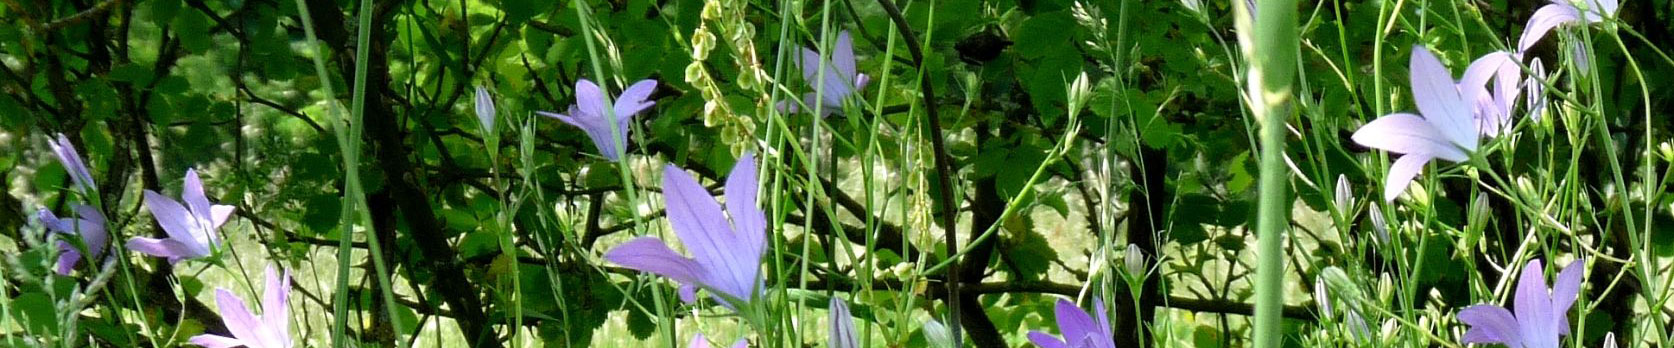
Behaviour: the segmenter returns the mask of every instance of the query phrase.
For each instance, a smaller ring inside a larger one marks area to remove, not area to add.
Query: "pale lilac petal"
[[[850,34],[846,29],[839,32],[831,54],[831,60],[838,76],[846,80],[852,80],[856,75],[856,59],[854,55],[853,44]]]
[[[1432,158],[1428,155],[1416,154],[1409,154],[1398,158],[1391,166],[1387,174],[1384,189],[1384,197],[1387,202],[1392,202],[1408,187],[1413,180],[1422,170],[1425,164],[1429,162]]]
[[[1461,343],[1472,344],[1490,344],[1497,343],[1512,347],[1521,347],[1521,331],[1518,327],[1517,319],[1506,309],[1498,306],[1488,305],[1475,305],[1461,310],[1458,316],[1460,322],[1470,325],[1470,327],[1461,339]]]
[[[854,90],[858,91],[863,89],[869,84],[870,80],[870,76],[866,74],[857,74],[855,78],[854,86]]]
[[[696,261],[707,272],[705,284],[709,287],[745,301],[753,299],[755,278],[759,264],[740,262],[729,254],[735,252],[734,247],[739,240],[722,214],[720,206],[702,185],[683,170],[669,164],[664,170],[663,187],[667,216],[676,233],[687,250],[691,251]]]
[[[796,62],[800,68],[805,81],[811,85],[818,86],[819,68],[823,65],[823,61],[818,53],[806,47],[799,48],[798,55]]]
[[[87,205],[78,204],[71,207],[81,218],[74,223],[76,229],[87,244],[93,258],[97,258],[103,254],[109,243],[109,236],[105,228],[106,219],[99,210]]]
[[[1602,348],[1618,348],[1617,342],[1613,332],[1611,332],[1606,334]]]
[[[211,225],[211,230],[216,230],[223,224],[224,224],[234,211],[235,207],[228,205],[211,205],[209,212],[209,222]],[[212,233],[210,235],[211,240],[216,240],[218,243],[218,238]]]
[[[1570,330],[1567,319],[1567,313],[1577,299],[1582,285],[1586,258],[1581,258],[1564,267],[1558,274],[1552,289],[1552,307],[1559,322],[1558,329],[1561,335],[1567,335]]]
[[[699,333],[694,335],[688,344],[688,348],[710,348],[710,345],[703,334]]]
[[[55,270],[57,274],[68,276],[75,266],[81,259],[81,254],[73,248],[66,250],[62,249],[57,260]],[[68,246],[68,243],[60,242],[60,247]]]
[[[267,336],[261,322],[250,312],[245,302],[227,290],[217,288],[215,295],[217,308],[227,329],[234,337],[244,341],[266,346],[270,341],[264,338]]]
[[[1097,328],[1098,324],[1084,311],[1068,300],[1060,299],[1055,306],[1056,321],[1065,342],[1079,342],[1080,338],[1092,334],[1102,331]]]
[[[544,111],[536,111],[535,114],[557,119],[567,124],[580,128],[587,128],[586,124],[569,115]],[[573,106],[570,112],[574,113]]]
[[[242,346],[246,346],[244,341],[233,338],[209,334],[204,334],[191,337],[188,342],[192,344],[207,348],[229,348]]]
[[[1433,53],[1423,46],[1415,46],[1410,61],[1410,74],[1411,86],[1415,101],[1423,117],[1451,142],[1467,151],[1473,151],[1477,148],[1478,135],[1471,109],[1471,105],[1464,100],[1457,89],[1449,71]]]
[[[273,268],[270,264],[265,271],[265,282],[263,291],[261,321],[272,335],[282,341],[283,346],[290,346],[289,325],[288,296],[291,289],[291,277],[288,269],[281,275],[277,275]]]
[[[682,284],[679,288],[678,295],[682,302],[690,304],[697,302],[697,294],[696,296],[697,286],[692,284]],[[719,301],[723,304],[727,303],[724,301]]]
[[[49,141],[49,145],[52,149],[56,158],[69,174],[72,178],[73,183],[78,189],[89,190],[93,190],[97,189],[90,172],[79,154],[79,152],[67,138],[66,136],[61,133],[56,135],[55,139]]]
[[[1518,52],[1524,52],[1537,43],[1552,29],[1560,25],[1578,20],[1580,14],[1572,5],[1555,3],[1544,6],[1536,11],[1527,22],[1518,43]]]
[[[1531,348],[1557,348],[1557,321],[1552,307],[1551,298],[1545,279],[1540,260],[1532,260],[1523,269],[1518,281],[1513,305],[1518,324],[1525,346]]]
[[[1469,160],[1468,154],[1448,140],[1446,136],[1432,123],[1416,115],[1401,113],[1396,113],[1381,117],[1359,128],[1351,137],[1353,141],[1364,146],[1404,154],[1416,154],[1442,158],[1457,162]]]
[[[741,338],[735,342],[730,348],[747,348],[747,342],[745,339]],[[1613,348],[1615,347],[1610,347]]]
[[[1114,348],[1114,336],[1106,308],[1101,299],[1094,298],[1094,308],[1098,326],[1096,332],[1100,333],[1099,339],[1094,341],[1098,343],[1088,347]]]
[[[630,268],[663,276],[680,283],[689,284],[699,283],[704,273],[699,264],[694,260],[680,256],[655,237],[640,237],[617,246],[606,253],[604,257],[609,261]]]
[[[1056,337],[1040,331],[1032,331],[1027,334],[1030,342],[1041,348],[1071,348],[1068,344]]]
[[[1502,70],[1508,67],[1512,69],[1517,69],[1517,67],[1514,56],[1508,52],[1501,51],[1497,51],[1483,55],[1472,62],[1461,77],[1458,84],[1461,86],[1485,86],[1490,79],[1495,77]]]
[[[829,316],[829,321],[831,326],[829,332],[829,343],[828,347],[835,348],[859,348],[858,334],[853,318],[847,305],[842,299],[833,296],[830,301]]]
[[[656,90],[657,84],[657,80],[645,79],[637,82],[625,89],[615,102],[614,107],[615,116],[620,120],[625,120],[653,106],[656,102],[648,100],[651,94]]]
[[[590,117],[597,118],[603,118],[609,111],[605,108],[609,107],[605,100],[605,95],[599,86],[590,80],[584,79],[580,79],[576,82],[575,91],[575,97],[578,110],[581,115],[574,115],[579,117],[586,118]]]
[[[183,242],[196,242],[195,223],[191,220],[192,216],[188,210],[178,202],[154,191],[146,190],[144,194],[144,203],[166,234],[172,239]],[[199,246],[192,246],[192,250],[206,249]]]
[[[126,242],[126,248],[130,250],[157,257],[163,257],[168,258],[171,263],[177,262],[182,259],[200,257],[205,255],[195,253],[191,248],[173,239],[159,239],[144,237],[135,237]]]
[[[496,107],[488,90],[481,86],[476,86],[475,91],[474,110],[481,126],[485,132],[490,132],[494,130],[496,115]]]
[[[1612,16],[1615,14],[1619,4],[1616,0],[1584,0],[1580,2],[1587,4],[1587,8],[1581,14],[1586,23],[1597,23],[1601,22],[1608,16]]]
[[[206,197],[202,182],[194,169],[188,169],[183,187],[182,196],[183,201],[194,217],[201,220],[204,223],[211,221],[209,214],[211,203]],[[201,226],[201,228],[213,228],[213,226]]]
[[[725,185],[726,209],[732,221],[734,232],[742,247],[743,252],[734,254],[741,257],[740,262],[758,263],[765,246],[765,215],[757,205],[758,183],[754,154],[747,153],[740,157],[730,173]]]

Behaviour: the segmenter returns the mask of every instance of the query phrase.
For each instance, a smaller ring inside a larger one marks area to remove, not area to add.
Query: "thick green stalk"
[[[359,176],[360,122],[365,103],[366,83],[366,69],[371,22],[371,0],[362,0],[359,6],[356,61],[352,92],[351,111],[345,115],[334,100],[335,96],[324,61],[324,50],[320,48],[312,23],[312,19],[305,0],[296,0],[309,46],[314,50],[313,61],[327,99],[328,109],[334,111],[340,122],[334,129],[337,141],[344,160],[345,188],[342,207],[340,212],[341,222],[338,250],[337,290],[333,300],[334,321],[331,332],[333,345],[338,348],[350,345],[344,334],[347,328],[348,312],[348,278],[351,253],[351,243],[356,223],[369,227],[371,219],[366,204],[363,187]],[[405,331],[395,313],[396,306],[389,282],[389,270],[382,259],[380,241],[373,235],[367,238],[369,249],[369,256],[374,262],[382,300],[390,318],[393,332],[399,334]]]
[[[1259,126],[1260,165],[1257,237],[1256,301],[1254,322],[1256,347],[1280,347],[1283,333],[1281,313],[1284,302],[1284,251],[1282,247],[1288,221],[1289,195],[1285,166],[1282,160],[1285,132],[1285,121],[1290,113],[1289,106],[1299,44],[1296,29],[1296,0],[1259,0],[1254,10],[1256,26],[1251,22],[1248,9],[1236,14],[1244,54],[1250,65],[1246,95]],[[1234,1],[1241,9],[1246,2]]]

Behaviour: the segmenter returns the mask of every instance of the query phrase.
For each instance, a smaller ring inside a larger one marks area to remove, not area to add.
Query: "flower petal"
[[[706,339],[703,334],[699,333],[694,335],[688,344],[688,348],[710,348],[710,345]]]
[[[637,82],[625,89],[622,93],[615,101],[614,108],[615,116],[620,120],[624,120],[633,116],[654,105],[654,101],[649,100],[650,95],[655,91],[658,83],[656,80],[646,79]]]
[[[853,80],[856,75],[856,60],[854,54],[852,38],[848,30],[844,30],[839,32],[831,54],[831,61],[837,73],[846,80]]]
[[[1065,342],[1078,342],[1082,337],[1099,332],[1098,325],[1087,313],[1068,300],[1064,299],[1059,299],[1055,306],[1056,321]]]
[[[732,246],[740,240],[723,216],[719,205],[703,186],[683,170],[669,164],[664,170],[663,189],[668,219],[685,247],[694,255],[694,259],[705,270],[707,278],[704,283],[709,287],[745,301],[752,300],[754,293],[755,278],[760,263],[747,264],[739,261],[730,255],[734,251]]]
[[[617,246],[609,251],[604,256],[606,260],[630,268],[663,276],[680,283],[689,284],[699,283],[704,272],[696,261],[680,256],[670,249],[660,240],[654,237],[639,237]]]
[[[496,114],[496,107],[488,90],[481,86],[476,86],[475,91],[474,106],[474,110],[479,120],[479,122],[485,132],[490,132],[494,130]]]
[[[225,289],[217,288],[215,295],[217,308],[228,330],[234,337],[256,346],[267,347],[270,342],[260,321],[250,313],[248,307],[244,301]]]
[[[1041,348],[1070,348],[1065,342],[1055,337],[1040,331],[1032,331],[1027,334],[1030,342]]]
[[[835,297],[830,298],[829,317],[830,326],[828,347],[835,348],[855,348],[859,347],[858,338],[854,320],[846,303],[842,299]]]
[[[1568,4],[1553,3],[1542,7],[1535,12],[1526,23],[1524,31],[1518,41],[1518,52],[1525,52],[1539,41],[1552,29],[1560,25],[1578,20],[1580,15],[1576,8]]]
[[[610,105],[605,102],[605,95],[599,86],[590,80],[584,79],[578,79],[575,88],[575,97],[578,110],[581,115],[574,115],[583,118],[605,118],[609,110],[605,109]]]
[[[1521,332],[1518,328],[1518,323],[1512,313],[1501,307],[1490,305],[1475,305],[1461,310],[1458,316],[1459,321],[1471,326],[1461,339],[1461,343],[1474,344],[1487,344],[1498,343],[1513,347],[1521,347]]]
[[[178,202],[154,191],[146,190],[144,194],[144,203],[166,234],[172,239],[183,241],[196,241],[194,230],[195,223],[190,212]],[[193,250],[199,249],[194,246]]]
[[[1411,182],[1422,170],[1425,164],[1429,162],[1432,158],[1428,155],[1416,154],[1409,154],[1398,158],[1391,166],[1387,174],[1384,189],[1384,197],[1387,202],[1392,202],[1396,198],[1409,186]]]
[[[1457,162],[1469,160],[1468,154],[1448,140],[1447,136],[1432,123],[1416,115],[1403,113],[1395,113],[1378,118],[1356,130],[1351,139],[1357,143],[1369,147],[1404,154],[1416,154],[1442,158]]]
[[[73,248],[66,250],[62,250],[56,263],[55,270],[57,274],[68,276],[75,266],[81,259],[81,254]],[[68,246],[68,243],[60,242],[61,246]]]
[[[77,188],[85,190],[93,190],[97,189],[90,172],[80,156],[78,151],[64,134],[58,133],[55,139],[49,141],[49,145],[52,149],[56,158],[65,169],[71,176],[74,184]]]
[[[1518,280],[1513,306],[1524,345],[1533,348],[1557,348],[1557,321],[1552,306],[1552,299],[1547,287],[1541,261],[1537,259],[1531,261],[1524,267]]]
[[[1578,297],[1583,280],[1586,258],[1581,258],[1572,262],[1560,271],[1553,285],[1551,304],[1559,323],[1558,329],[1561,335],[1567,335],[1570,330],[1567,319],[1567,313]]]
[[[246,342],[233,338],[209,334],[204,334],[191,337],[188,342],[192,344],[208,348],[229,348],[243,346],[247,347]]]
[[[204,256],[207,254],[198,254],[191,248],[173,239],[158,239],[143,237],[135,237],[126,242],[126,248],[130,250],[157,257],[164,257],[169,259],[171,263],[184,259]]]
[[[733,253],[739,257],[738,262],[759,263],[765,248],[765,230],[766,222],[764,214],[757,205],[758,187],[755,158],[750,152],[738,159],[731,171],[725,185],[726,209],[732,221],[733,231],[744,252]]]
[[[1415,46],[1410,61],[1410,78],[1414,99],[1423,117],[1451,142],[1467,151],[1473,151],[1477,148],[1478,135],[1471,109],[1471,105],[1462,98],[1448,70],[1435,55],[1423,46]]]
[[[291,342],[289,334],[289,324],[288,295],[291,289],[291,277],[288,268],[281,276],[276,274],[274,269],[270,264],[265,271],[265,282],[263,291],[261,321],[272,335],[282,341],[282,346],[289,347]]]

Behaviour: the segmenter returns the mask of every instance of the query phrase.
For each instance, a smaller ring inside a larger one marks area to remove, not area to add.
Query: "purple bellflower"
[[[541,111],[537,111],[537,114],[558,119],[564,122],[582,129],[592,140],[602,156],[613,162],[619,161],[624,154],[629,131],[629,121],[637,114],[651,107],[656,103],[648,99],[656,89],[657,81],[648,79],[639,81],[628,87],[615,101],[614,105],[607,105],[605,92],[595,83],[586,79],[580,79],[575,84],[576,104],[571,105],[565,114]],[[615,133],[611,133],[613,121],[615,125]]]
[[[1518,43],[1519,56],[1541,40],[1550,31],[1556,27],[1563,25],[1581,21],[1587,24],[1602,22],[1605,18],[1614,16],[1619,7],[1619,0],[1579,0],[1586,6],[1584,10],[1570,3],[1566,0],[1552,0],[1551,3],[1537,10],[1528,21]]]
[[[663,189],[668,219],[681,242],[694,257],[687,258],[670,249],[657,237],[639,237],[613,248],[604,255],[605,259],[629,268],[664,276],[681,284],[680,298],[689,303],[695,302],[697,288],[708,290],[722,305],[735,310],[752,301],[761,287],[760,265],[766,242],[764,213],[756,206],[757,187],[756,166],[752,155],[747,154],[738,160],[725,184],[726,214],[703,186],[681,168],[671,165],[664,167]]]
[[[1101,300],[1095,300],[1095,309],[1097,316],[1097,322],[1093,317],[1068,300],[1061,299],[1056,303],[1055,310],[1056,320],[1063,339],[1049,335],[1041,331],[1031,331],[1028,335],[1031,342],[1042,348],[1115,348],[1114,337],[1105,307]]]
[[[1503,344],[1511,348],[1559,348],[1559,337],[1569,334],[1570,329],[1566,314],[1577,299],[1583,278],[1584,258],[1571,263],[1558,273],[1553,289],[1548,290],[1540,260],[1532,260],[1523,269],[1518,282],[1513,302],[1515,313],[1503,307],[1485,304],[1465,308],[1457,315],[1460,321],[1471,326],[1460,340],[1467,344]]]
[[[1484,55],[1471,63],[1458,83],[1458,88],[1465,101],[1474,105],[1473,114],[1477,122],[1478,129],[1482,135],[1493,137],[1509,131],[1511,124],[1510,114],[1520,92],[1521,72],[1516,55],[1509,52],[1499,51]]]
[[[96,190],[97,188],[93,180],[91,173],[80,156],[77,150],[64,134],[57,134],[55,139],[49,140],[49,144],[53,151],[55,156],[72,178],[76,188],[83,190]]]
[[[688,348],[710,348],[711,346],[703,334],[700,333],[695,335],[688,344]],[[731,348],[747,348],[747,341],[741,338],[732,345]]]
[[[48,230],[57,233],[79,236],[89,252],[88,259],[97,260],[103,255],[107,246],[109,237],[105,227],[105,218],[99,210],[87,205],[76,204],[72,207],[79,217],[60,219],[49,210],[44,209],[38,210],[38,218]],[[57,244],[59,255],[55,270],[59,275],[68,275],[77,263],[84,258],[80,249],[68,241],[60,240]]]
[[[1403,191],[1430,160],[1437,158],[1460,163],[1469,159],[1469,153],[1477,149],[1479,138],[1478,122],[1473,116],[1475,102],[1466,100],[1457,87],[1446,67],[1427,48],[1415,46],[1410,62],[1410,78],[1415,101],[1422,116],[1409,113],[1395,113],[1383,116],[1363,126],[1353,134],[1352,139],[1363,146],[1404,154],[1392,164],[1387,175],[1384,190],[1385,201],[1392,201]]]
[[[828,347],[833,348],[860,348],[858,334],[852,315],[845,301],[837,297],[831,297],[829,305],[829,318],[830,326]]]
[[[485,134],[486,133],[495,131],[496,108],[491,95],[487,89],[481,86],[476,86],[474,94],[474,110]]]
[[[220,239],[215,233],[233,212],[233,206],[212,204],[205,196],[202,183],[194,169],[189,169],[186,174],[182,197],[186,203],[184,207],[180,202],[151,190],[145,190],[144,203],[168,236],[165,240],[145,237],[134,237],[127,242],[127,248],[149,255],[167,258],[171,264],[182,260],[212,255],[212,248],[219,247]]]
[[[815,88],[820,90],[803,94],[803,104],[810,108],[819,107],[819,116],[824,117],[841,110],[843,101],[856,92],[862,89],[869,83],[870,77],[865,74],[857,73],[852,38],[846,30],[839,33],[831,52],[830,61],[822,60],[818,53],[806,47],[800,48],[799,56],[794,59],[802,71],[803,78]],[[795,103],[781,102],[780,109],[789,113],[798,112],[799,108]]]
[[[291,289],[290,272],[285,270],[282,278],[276,275],[273,267],[269,266],[265,272],[265,285],[260,305],[262,312],[259,316],[250,312],[246,303],[231,292],[222,288],[216,288],[216,304],[226,327],[233,337],[229,337],[211,334],[202,334],[190,338],[189,343],[208,348],[226,348],[242,346],[249,348],[289,348],[294,345],[289,333],[289,320],[287,304],[288,296]]]

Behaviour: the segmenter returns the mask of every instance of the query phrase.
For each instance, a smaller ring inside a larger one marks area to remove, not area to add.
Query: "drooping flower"
[[[1036,330],[1028,334],[1030,341],[1040,348],[1114,348],[1114,336],[1111,330],[1110,322],[1104,305],[1101,300],[1095,300],[1095,309],[1097,316],[1097,321],[1090,315],[1068,300],[1061,299],[1056,303],[1055,310],[1056,320],[1063,339],[1052,336],[1044,332]]]
[[[491,95],[487,89],[481,86],[475,87],[474,110],[485,134],[486,133],[495,131],[496,108]]]
[[[1614,16],[1619,6],[1618,0],[1578,0],[1586,7],[1584,10],[1565,0],[1551,0],[1551,3],[1538,9],[1530,18],[1526,24],[1525,29],[1519,39],[1518,46],[1519,56],[1541,40],[1550,31],[1558,26],[1581,21],[1585,24],[1602,22],[1606,18]]]
[[[803,94],[802,102],[809,108],[819,107],[819,116],[824,117],[841,110],[843,101],[856,92],[864,88],[869,82],[870,78],[867,74],[857,73],[852,39],[847,30],[840,32],[830,54],[830,60],[823,60],[817,52],[807,47],[802,47],[795,61],[801,69],[803,77],[816,91]],[[794,113],[799,111],[799,107],[795,103],[781,102],[780,107],[784,112]]]
[[[227,348],[241,346],[249,348],[288,348],[294,345],[289,333],[288,296],[291,289],[290,272],[285,270],[282,277],[276,275],[273,266],[268,266],[265,272],[265,285],[261,305],[262,312],[259,316],[250,312],[246,303],[227,289],[216,288],[216,304],[225,325],[232,337],[209,334],[202,334],[190,338],[189,343],[208,348]]]
[[[629,122],[634,116],[656,104],[648,98],[656,89],[657,81],[648,79],[639,81],[625,89],[612,105],[607,103],[604,92],[598,85],[588,79],[581,79],[576,82],[576,104],[572,104],[565,114],[541,111],[537,111],[537,114],[558,119],[564,122],[582,129],[594,143],[601,155],[612,162],[619,161],[625,152],[629,129]],[[614,134],[611,124],[614,123]]]
[[[710,348],[711,346],[703,334],[699,333],[694,335],[688,345],[688,348]],[[734,343],[730,348],[747,348],[747,342],[745,339],[741,338]]]
[[[830,325],[829,334],[828,347],[833,348],[858,348],[859,344],[858,333],[851,313],[845,301],[837,297],[831,297],[829,305],[829,319]]]
[[[1485,304],[1465,308],[1457,315],[1460,321],[1470,326],[1460,341],[1469,344],[1503,344],[1511,348],[1559,348],[1559,337],[1569,334],[1570,328],[1566,314],[1577,299],[1583,278],[1585,258],[1571,263],[1560,271],[1552,288],[1548,290],[1540,260],[1533,260],[1523,268],[1514,297],[1513,307],[1515,313],[1500,306]]]
[[[143,202],[169,237],[164,239],[141,237],[134,237],[127,242],[127,248],[149,255],[168,258],[170,263],[175,263],[181,260],[212,255],[212,248],[219,247],[220,239],[215,233],[233,212],[233,206],[212,204],[205,195],[201,181],[194,169],[189,169],[185,177],[182,197],[186,204],[183,206],[180,202],[151,190],[146,190]]]
[[[1392,201],[1402,192],[1429,161],[1436,158],[1457,162],[1466,161],[1478,145],[1479,126],[1473,115],[1473,102],[1468,102],[1460,92],[1446,67],[1427,48],[1415,46],[1410,63],[1410,78],[1415,101],[1422,116],[1409,113],[1395,113],[1383,116],[1363,126],[1353,134],[1352,139],[1363,146],[1404,154],[1392,164],[1387,175],[1384,190],[1385,201]]]
[[[697,287],[707,290],[725,306],[736,309],[753,300],[761,288],[760,265],[765,246],[766,217],[756,205],[757,187],[756,166],[752,155],[747,154],[738,160],[725,184],[726,215],[704,187],[681,168],[671,165],[664,167],[663,190],[668,219],[681,242],[694,257],[687,258],[670,249],[657,237],[639,237],[616,247],[605,254],[605,259],[626,267],[667,277],[681,284],[681,298],[688,303],[695,302]]]
[[[40,209],[37,214],[39,219],[48,230],[57,233],[79,236],[88,251],[88,259],[98,260],[104,253],[108,243],[108,234],[105,228],[105,218],[101,212],[91,206],[78,204],[72,207],[79,217],[61,219],[46,209]],[[61,240],[56,243],[60,254],[56,264],[55,271],[61,275],[68,275],[83,258],[80,248],[67,241]]]
[[[1510,113],[1520,92],[1521,70],[1517,63],[1517,57],[1510,52],[1498,51],[1481,56],[1470,64],[1458,84],[1458,88],[1465,101],[1474,105],[1473,112],[1480,134],[1487,136],[1498,136],[1510,129],[1511,123]],[[1492,82],[1492,90],[1487,86]]]
[[[96,190],[97,188],[93,180],[91,173],[77,150],[64,134],[56,134],[56,138],[49,141],[49,145],[52,149],[56,158],[70,175],[76,188],[80,190]]]

